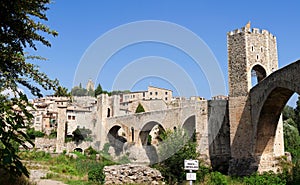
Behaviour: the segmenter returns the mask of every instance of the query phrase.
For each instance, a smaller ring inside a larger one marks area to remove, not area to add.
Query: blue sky
[[[228,94],[227,81],[227,50],[226,33],[232,30],[243,27],[250,20],[251,26],[256,28],[267,29],[277,37],[277,42],[279,61],[279,66],[281,67],[299,59],[300,53],[299,47],[300,39],[300,15],[298,11],[300,2],[294,1],[260,1],[256,0],[248,1],[202,1],[192,0],[188,1],[162,0],[143,1],[139,0],[87,0],[79,0],[73,1],[65,0],[57,1],[50,5],[50,9],[47,13],[49,20],[48,25],[59,32],[59,36],[55,38],[48,37],[52,44],[52,48],[40,47],[36,53],[50,59],[46,62],[39,62],[40,69],[52,78],[58,78],[61,84],[69,89],[73,86],[75,76],[77,68],[84,54],[95,40],[116,27],[134,22],[152,20],[162,21],[178,25],[196,34],[208,47],[212,52],[221,70],[225,83],[224,91]],[[87,72],[86,79],[90,78],[107,90],[127,88],[134,90],[144,90],[149,85],[158,86],[174,90],[175,95],[189,96],[198,95],[209,99],[212,94],[210,87],[214,80],[210,79],[188,54],[173,46],[164,43],[154,42],[143,42],[130,45],[114,53],[100,70],[96,78]],[[158,62],[160,58],[171,62],[165,66],[160,66],[156,69],[149,68],[149,75],[153,70],[153,75],[139,77],[134,83],[112,86],[120,73],[124,72],[121,79],[126,82],[126,69],[129,64],[134,64],[144,58],[146,63]],[[184,71],[184,75],[174,72],[175,77],[169,76],[165,77],[161,76],[157,77],[156,72],[160,69],[168,70],[168,65],[178,67]],[[184,88],[187,82],[178,80],[176,76],[186,76],[186,73],[195,86],[195,91]],[[100,56],[105,47],[102,51],[98,51]],[[43,92],[48,95],[52,92]],[[82,81],[83,86],[87,82]]]

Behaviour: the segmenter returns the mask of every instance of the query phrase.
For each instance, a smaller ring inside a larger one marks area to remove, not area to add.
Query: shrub
[[[145,112],[144,107],[139,103],[136,109],[135,113],[140,113]]]
[[[37,131],[33,128],[31,128],[26,131],[28,135],[30,138],[31,139],[35,139],[37,137],[44,137],[45,135],[46,134],[40,131]]]
[[[203,165],[199,165],[199,169],[196,171],[197,177],[197,182],[204,182],[205,178],[205,176],[209,174],[210,173],[210,169],[207,167]]]
[[[248,185],[262,185],[269,184],[284,185],[286,184],[285,179],[282,179],[277,175],[273,172],[266,172],[261,175],[260,175],[257,173],[254,174],[248,177],[246,177],[244,178],[244,182]]]
[[[50,135],[49,133],[49,138],[52,139],[57,138],[57,131],[53,130],[52,129]]]
[[[228,183],[225,176],[219,172],[212,172],[210,175],[210,183],[208,184],[223,185],[227,185]]]
[[[103,171],[104,166],[100,165],[102,166],[97,166],[97,167],[93,169],[88,172],[88,180],[94,182],[101,183],[99,184],[104,184],[105,180],[105,175]]]
[[[84,153],[87,155],[94,155],[98,153],[97,151],[90,146],[89,148],[88,146],[88,148],[84,150]]]

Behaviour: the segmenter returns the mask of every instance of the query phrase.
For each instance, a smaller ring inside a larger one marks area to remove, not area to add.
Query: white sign
[[[186,180],[196,180],[196,173],[186,173]]]
[[[184,160],[184,169],[187,170],[198,170],[199,168],[199,164],[198,160]]]

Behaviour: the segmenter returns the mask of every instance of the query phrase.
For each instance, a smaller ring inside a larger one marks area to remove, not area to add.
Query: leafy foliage
[[[292,152],[291,153],[293,158],[300,158],[300,138],[298,130],[296,127],[290,124],[286,121],[285,120],[283,127],[284,125],[284,144],[286,151]]]
[[[71,97],[71,93],[68,93],[68,89],[64,87],[60,86],[56,89],[56,90],[54,94],[54,96],[59,97]]]
[[[140,113],[145,112],[144,107],[139,103],[136,109],[135,113]]]
[[[99,83],[95,90],[95,94],[94,92],[95,96],[96,97],[101,94],[103,93],[103,92],[102,88],[100,84]]]
[[[33,144],[30,140],[29,136],[23,131],[31,121],[32,117],[27,108],[31,106],[25,94],[18,88],[21,86],[28,89],[34,96],[42,96],[40,88],[36,84],[47,90],[56,88],[59,83],[55,80],[50,80],[45,74],[40,72],[37,66],[26,61],[26,59],[43,59],[38,56],[25,56],[24,48],[31,48],[37,51],[36,42],[46,46],[51,46],[49,41],[44,36],[48,34],[56,36],[57,32],[52,30],[40,21],[48,21],[45,13],[48,9],[47,5],[51,0],[13,0],[2,0],[0,3],[0,16],[1,17],[0,26],[0,91],[8,90],[11,91],[10,96],[0,94],[0,168],[13,174],[21,175],[22,173],[28,176],[29,174],[27,170],[21,162],[19,156],[16,154],[18,145],[21,145],[27,149],[26,142]]]
[[[295,114],[295,119],[294,120],[297,126],[298,132],[300,132],[300,96],[298,96],[298,101],[296,103],[297,105],[295,109],[294,108]]]
[[[280,178],[280,176],[279,176],[273,172],[266,172],[261,175],[260,175],[256,173],[248,177],[246,177],[244,178],[244,182],[249,185],[261,185],[272,184],[281,185],[285,185],[286,183],[285,179]]]
[[[97,182],[101,184],[104,184],[105,180],[105,175],[103,171],[103,166],[98,166],[97,168],[93,169],[88,172],[88,177],[89,181]]]
[[[158,169],[166,179],[169,184],[173,184],[177,182],[181,182],[185,179],[184,162],[185,159],[198,159],[199,154],[196,150],[196,144],[195,140],[191,139],[183,130],[179,129],[177,131],[173,131],[167,130],[161,137],[164,141],[159,145],[158,152],[159,158],[161,162],[153,166]]]
[[[35,139],[37,137],[44,137],[45,135],[46,134],[40,131],[37,131],[33,128],[29,128],[29,130],[28,128],[26,132],[27,134],[30,138],[31,139]]]
[[[290,119],[295,120],[295,114],[296,116],[294,109],[290,106],[286,105],[283,110],[282,113],[283,117],[283,121],[284,120]]]
[[[225,176],[219,172],[213,172],[211,173],[210,174],[210,182],[209,184],[223,185],[227,185],[228,183]]]
[[[71,92],[72,96],[87,96],[88,92],[86,89],[79,86],[76,86],[72,88]]]

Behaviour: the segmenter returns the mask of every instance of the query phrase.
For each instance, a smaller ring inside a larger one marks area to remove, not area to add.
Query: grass
[[[41,151],[23,151],[19,153],[21,159],[26,161],[27,167],[30,169],[39,169],[43,168],[49,171],[45,178],[48,179],[58,180],[68,184],[75,185],[79,184],[88,185],[96,185],[97,183],[88,182],[87,174],[90,170],[95,168],[101,165],[111,165],[116,164],[111,161],[104,158],[100,158],[100,160],[96,161],[96,156],[94,155],[87,156],[82,154],[78,152],[73,152],[78,156],[75,158],[71,157],[64,154],[61,154],[53,157],[48,153]]]

